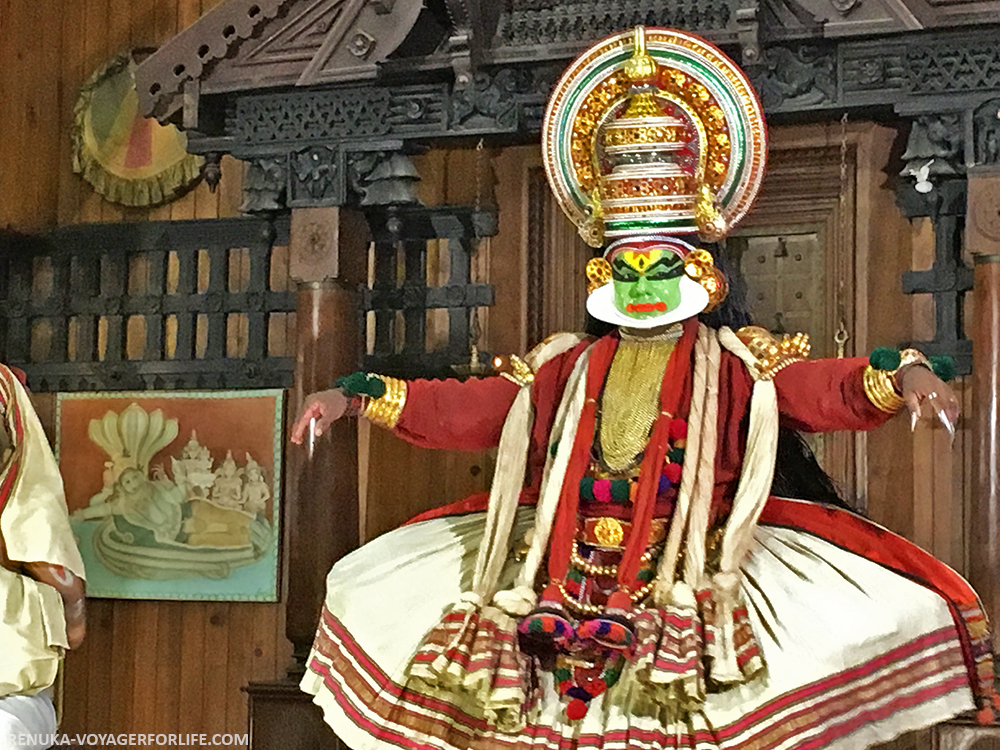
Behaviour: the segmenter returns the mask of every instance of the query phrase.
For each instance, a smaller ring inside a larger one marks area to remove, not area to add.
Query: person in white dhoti
[[[85,635],[84,565],[69,524],[61,476],[41,425],[22,384],[12,370],[0,364],[0,502],[0,750],[21,750],[48,747],[57,728],[51,693],[65,649],[79,646]]]

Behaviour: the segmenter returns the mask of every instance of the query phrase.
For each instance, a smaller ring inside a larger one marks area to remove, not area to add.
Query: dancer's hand
[[[936,416],[954,438],[955,424],[960,412],[959,400],[953,389],[937,377],[928,367],[918,364],[910,364],[901,369],[896,376],[898,384],[911,415],[911,429],[915,428],[916,423],[920,416],[922,403],[928,403]]]
[[[339,389],[332,389],[315,393],[308,397],[300,415],[292,427],[291,439],[294,444],[302,445],[312,422],[313,437],[320,437],[333,422],[342,417],[346,411],[349,403],[348,397]]]

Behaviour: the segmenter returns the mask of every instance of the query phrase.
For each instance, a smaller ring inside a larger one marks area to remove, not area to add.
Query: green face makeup
[[[615,305],[622,314],[635,319],[644,319],[662,315],[678,307],[681,301],[680,281],[684,273],[683,261],[674,253],[657,249],[644,251],[625,251],[616,255],[611,265]]]

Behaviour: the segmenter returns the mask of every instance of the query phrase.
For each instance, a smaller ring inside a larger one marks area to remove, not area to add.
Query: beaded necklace
[[[617,478],[586,476],[579,481],[580,500],[585,504],[594,502],[605,503],[614,503],[627,506],[633,504],[639,477]],[[657,496],[662,496],[672,487],[679,486],[686,443],[687,423],[684,419],[676,418],[671,421],[669,429],[669,441],[664,465],[659,478],[656,492]],[[591,467],[591,474],[601,474],[603,468],[595,462]]]

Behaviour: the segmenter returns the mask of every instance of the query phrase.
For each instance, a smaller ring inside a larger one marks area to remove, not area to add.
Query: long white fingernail
[[[947,415],[944,409],[941,409],[936,412],[938,417],[941,422],[948,431],[951,437],[954,438],[955,434],[955,427],[954,425]]]
[[[911,417],[911,432],[915,432],[916,427],[918,419],[918,413],[911,411],[910,415]]]
[[[309,431],[308,454],[309,460],[312,460],[314,452],[315,442],[316,434],[315,436],[316,418],[314,417],[310,419]]]

